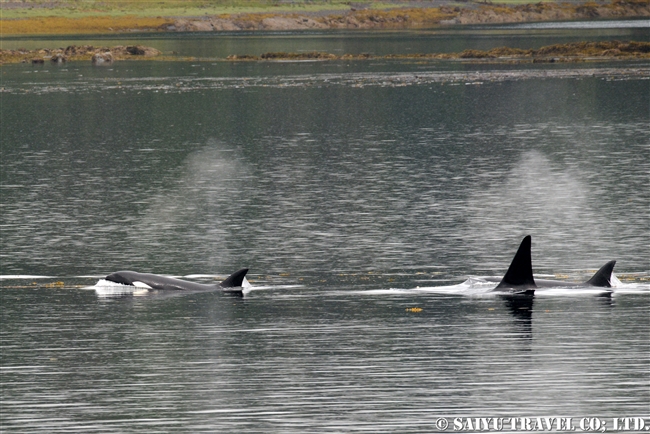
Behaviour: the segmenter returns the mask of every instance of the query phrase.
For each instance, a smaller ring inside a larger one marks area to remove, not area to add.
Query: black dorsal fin
[[[616,262],[617,261],[613,260],[608,262],[604,265],[596,272],[592,278],[585,283],[592,286],[601,287],[611,287],[611,276]]]
[[[243,268],[230,275],[230,276],[220,283],[220,287],[225,288],[238,287],[242,286],[243,279],[244,279],[248,271],[248,268]]]
[[[531,253],[531,236],[527,235],[522,241],[517,252],[512,261],[509,268],[501,281],[495,289],[507,287],[518,287],[522,286],[531,287],[536,287],[533,275]]]

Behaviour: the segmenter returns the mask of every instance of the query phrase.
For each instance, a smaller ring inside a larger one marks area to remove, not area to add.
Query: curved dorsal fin
[[[230,275],[230,276],[220,283],[220,287],[224,288],[238,287],[242,286],[242,282],[248,271],[248,268],[243,268]]]
[[[608,262],[604,265],[596,272],[592,278],[585,283],[592,286],[601,287],[611,287],[611,277],[616,261],[614,260]]]
[[[531,236],[527,235],[522,241],[511,263],[509,268],[501,281],[495,289],[506,287],[515,287],[519,286],[536,287],[533,275],[531,253]]]

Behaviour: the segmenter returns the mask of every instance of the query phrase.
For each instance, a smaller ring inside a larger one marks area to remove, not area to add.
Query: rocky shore
[[[408,29],[432,27],[442,25],[453,25],[534,22],[572,20],[628,18],[650,17],[650,2],[646,0],[615,0],[610,3],[600,3],[590,2],[581,4],[559,3],[538,3],[513,6],[484,4],[479,6],[469,4],[467,7],[444,6],[432,8],[404,8],[385,10],[366,9],[362,10],[353,10],[340,14],[313,15],[305,14],[250,14],[227,16],[203,17],[199,19],[180,18],[162,26],[162,30],[169,31],[188,32],[276,30],[341,29]]]
[[[536,63],[585,61],[591,59],[645,59],[650,58],[650,42],[636,42],[607,41],[603,42],[582,42],[550,45],[536,49],[524,49],[505,47],[495,48],[487,51],[470,49],[457,53],[396,54],[392,54],[381,56],[375,56],[367,54],[346,54],[338,56],[330,53],[318,52],[296,53],[265,53],[259,56],[249,55],[234,55],[228,56],[227,60],[234,61],[251,61],[274,60],[279,61],[296,60],[354,60],[377,59],[452,59],[485,60],[505,62],[532,62]]]
[[[33,50],[0,50],[0,63],[25,63],[42,64],[46,62],[61,63],[69,61],[91,61],[95,64],[109,64],[119,60],[186,60],[199,61],[203,60],[236,62],[241,61],[317,61],[340,60],[401,59],[451,59],[515,63],[530,62],[535,63],[587,61],[593,59],[603,60],[644,59],[650,58],[650,42],[624,41],[605,41],[601,42],[582,42],[550,45],[537,49],[526,49],[502,47],[486,51],[478,50],[467,50],[457,53],[432,53],[392,54],[381,56],[375,56],[368,54],[349,54],[337,55],[325,52],[277,53],[264,53],[260,55],[248,54],[233,54],[224,59],[201,59],[178,56],[173,57],[165,56],[157,49],[140,45],[134,46],[95,47],[91,46],[69,46],[65,48]]]
[[[323,29],[351,29],[384,30],[429,28],[447,25],[536,22],[552,21],[635,18],[650,17],[650,0],[619,0],[579,3],[543,2],[517,5],[491,4],[489,0],[456,2],[432,1],[404,4],[405,6],[382,9],[370,8],[371,3],[350,3],[349,10],[322,10],[315,12],[290,13],[285,11],[231,14],[209,15],[191,17],[165,16],[100,15],[75,18],[62,16],[15,19],[0,19],[4,35],[119,33],[132,32],[208,32],[231,31],[277,31]]]
[[[96,47],[88,45],[80,46],[71,45],[65,48],[29,50],[20,49],[14,50],[0,50],[0,64],[7,63],[25,63],[30,62],[34,64],[42,64],[46,62],[59,63],[65,63],[69,61],[91,61],[95,64],[107,64],[119,60],[153,58],[163,54],[157,49],[140,45],[130,46]]]

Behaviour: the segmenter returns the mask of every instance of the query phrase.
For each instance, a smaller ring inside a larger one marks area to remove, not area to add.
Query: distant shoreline
[[[156,10],[123,10],[118,13],[98,13],[79,16],[79,11],[56,9],[57,2],[50,8],[30,9],[29,16],[22,18],[5,18],[13,15],[5,13],[0,21],[3,36],[63,35],[68,34],[126,34],[134,32],[155,32],[162,33],[185,32],[254,31],[278,31],[328,29],[390,30],[433,28],[438,26],[581,20],[642,18],[650,17],[650,2],[646,0],[615,0],[604,3],[590,2],[584,3],[541,3],[512,5],[466,2],[462,3],[428,2],[426,7],[412,7],[413,3],[402,3],[407,6],[380,9],[362,6],[358,9],[348,2],[347,10],[320,10],[291,12],[274,10],[250,13],[222,14],[211,14],[207,12],[200,16],[175,16],[147,15],[161,12]],[[3,12],[11,10],[13,3],[4,2],[2,6]]]

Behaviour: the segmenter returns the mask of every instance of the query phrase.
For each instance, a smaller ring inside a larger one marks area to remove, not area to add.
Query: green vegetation
[[[192,0],[160,0],[149,2],[140,2],[85,0],[46,1],[42,0],[3,1],[0,28],[1,35],[78,34],[161,31],[203,32],[207,31],[335,29],[405,29],[430,28],[440,25],[450,25],[593,19],[650,17],[650,2],[646,0],[614,0],[610,2],[590,2],[582,3],[550,2],[524,3],[520,0],[470,0],[459,2],[441,0],[421,0],[415,7],[406,0],[391,0],[356,2],[340,0],[291,1],[283,0],[222,0],[218,1]],[[503,2],[518,3],[507,5]]]
[[[82,18],[100,15],[118,17],[124,16],[145,17],[194,17],[228,15],[248,13],[311,13],[357,9],[385,10],[408,7],[412,9],[415,5],[407,0],[278,0],[171,0],[137,1],[74,0],[2,0],[2,20],[33,18],[38,17],[53,17]],[[520,5],[532,3],[528,0],[451,0],[433,3],[429,0],[423,0],[418,3],[418,8],[426,8],[446,6],[466,8],[481,5]],[[543,0],[533,2],[538,4],[544,3],[555,4],[566,3],[558,0]],[[648,3],[648,0],[616,0],[620,3]],[[592,4],[599,5],[605,4],[600,1]]]
[[[86,0],[59,2],[53,2],[41,0],[28,0],[21,2],[15,2],[10,7],[7,3],[3,3],[2,18],[7,19],[42,17],[84,18],[100,14],[105,16],[172,17],[195,17],[230,14],[254,13],[301,13],[340,10],[349,10],[352,2],[341,0],[317,1],[275,1],[253,0],[227,0],[213,1],[189,0],[184,1],[172,0],[164,0],[141,2],[104,1]],[[375,2],[363,2],[363,7],[373,9],[388,9],[403,6],[398,2],[393,3]]]

